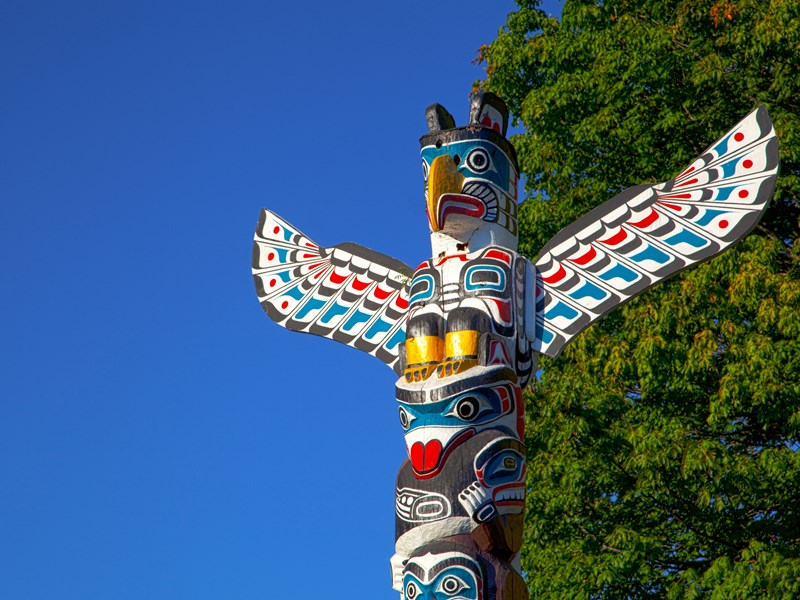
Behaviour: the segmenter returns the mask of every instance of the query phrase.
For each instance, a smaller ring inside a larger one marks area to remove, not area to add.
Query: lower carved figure
[[[501,365],[489,367],[474,367],[457,376],[447,377],[441,380],[436,375],[424,382],[410,383],[401,380],[396,386],[401,424],[404,430],[409,457],[401,467],[397,478],[396,501],[396,552],[392,560],[394,587],[400,592],[403,569],[417,548],[454,535],[469,536],[484,552],[510,564],[516,560],[521,546],[525,495],[525,455],[523,442],[522,397],[515,371]]]
[[[515,567],[491,553],[486,553],[469,535],[446,538],[418,547],[406,561],[401,573],[401,595],[404,600],[523,600],[529,598],[524,580]]]

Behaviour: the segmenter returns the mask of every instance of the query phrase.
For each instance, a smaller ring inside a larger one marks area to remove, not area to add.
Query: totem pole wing
[[[258,297],[266,313],[272,320],[288,329],[329,338],[359,349],[377,357],[400,374],[398,362],[400,348],[405,339],[405,318],[408,304],[407,285],[413,270],[400,261],[351,243],[346,243],[328,248],[321,248],[281,218],[267,210],[262,210],[254,239],[252,272]]]
[[[532,348],[549,356],[557,356],[564,345],[601,316],[662,280],[686,268],[716,256],[748,233],[760,220],[773,194],[778,167],[778,142],[768,113],[763,106],[756,109],[713,145],[673,180],[662,184],[637,186],[627,189],[563,229],[546,244],[535,263],[537,272],[536,297],[536,323]]]

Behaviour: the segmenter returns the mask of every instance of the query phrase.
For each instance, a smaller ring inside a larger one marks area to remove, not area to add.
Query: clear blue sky
[[[463,124],[471,85],[482,71],[471,63],[479,46],[494,39],[513,1],[300,2],[6,1],[0,4],[0,265],[2,269],[0,368],[0,599],[209,599],[348,598],[392,599],[388,560],[393,550],[394,475],[405,454],[389,369],[375,359],[329,341],[286,332],[263,316],[249,273],[252,235],[261,206],[272,208],[324,246],[351,240],[417,265],[429,252],[418,152],[426,105],[441,101]]]

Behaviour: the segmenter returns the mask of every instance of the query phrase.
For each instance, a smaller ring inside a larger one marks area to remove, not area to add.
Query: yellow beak
[[[442,195],[450,193],[461,193],[464,178],[458,171],[453,159],[448,155],[443,155],[435,158],[431,165],[428,180],[428,192],[427,207],[430,225],[433,232],[441,229],[438,220],[439,202]]]

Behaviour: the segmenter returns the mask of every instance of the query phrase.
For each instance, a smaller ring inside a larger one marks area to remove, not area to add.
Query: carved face
[[[488,383],[481,382],[481,374],[443,388],[441,397],[430,397],[422,393],[398,394],[400,423],[404,430],[408,455],[416,476],[421,479],[436,475],[454,449],[479,432],[489,429],[498,429],[521,438],[521,392],[513,372],[505,368],[495,369]],[[474,387],[468,384],[474,379]]]
[[[512,249],[517,248],[517,190],[518,174],[515,151],[507,139],[508,109],[500,98],[489,92],[480,92],[473,97],[468,124],[463,127],[456,127],[455,120],[441,105],[435,104],[425,109],[429,132],[420,139],[427,210],[434,256],[453,254],[463,250],[496,245]]]
[[[421,152],[423,176],[425,180],[426,203],[431,231],[442,231],[454,237],[462,238],[465,231],[475,230],[484,223],[496,223],[511,233],[516,235],[516,217],[517,173],[509,157],[502,148],[491,141],[477,138],[443,143],[439,142],[423,147]]]
[[[481,569],[477,562],[465,554],[457,552],[448,552],[440,554],[427,553],[423,556],[411,558],[405,566],[403,578],[403,588],[404,600],[478,600],[483,598]]]
[[[502,514],[510,512],[514,513],[521,512],[524,508],[526,472],[524,446],[519,440],[512,438],[500,438],[489,444],[476,455],[474,462],[475,473],[482,487],[491,490],[492,498]]]
[[[481,549],[470,535],[456,535],[428,544],[423,545],[413,552],[405,563],[399,575],[402,585],[402,600],[528,600],[528,593],[523,579],[510,563]]]

